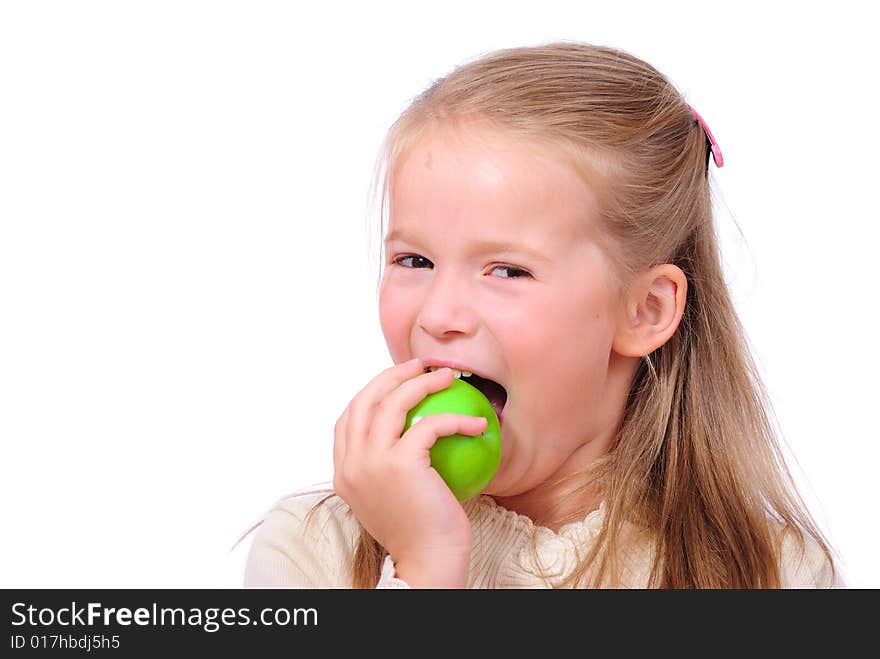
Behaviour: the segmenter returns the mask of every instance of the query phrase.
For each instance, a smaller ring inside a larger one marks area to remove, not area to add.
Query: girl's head
[[[603,194],[616,185],[610,178],[586,173],[539,134],[506,134],[504,128],[472,115],[466,120],[453,116],[425,119],[430,124],[396,161],[390,182],[390,214],[380,298],[380,320],[395,363],[419,356],[426,362],[449,361],[501,384],[508,394],[502,417],[503,455],[500,471],[485,492],[503,497],[523,494],[556,478],[584,473],[586,467],[607,451],[621,420],[625,402],[641,358],[666,343],[677,330],[685,305],[687,275],[651,241],[631,240],[620,249],[600,237],[607,232]],[[675,217],[663,216],[663,232],[684,234],[682,226],[694,222],[677,211]],[[639,279],[614,263],[631,264],[627,249],[638,256],[638,268],[648,271]],[[695,180],[689,196],[706,195],[705,176]],[[575,113],[587,113],[589,104],[583,102],[564,123],[579,127]],[[646,203],[638,197],[623,202],[644,214]],[[531,110],[546,122],[548,107]],[[640,165],[649,170],[657,167],[655,158]],[[683,145],[689,123],[684,117],[681,132]],[[668,191],[682,198],[687,192],[675,187]],[[495,91],[513,105],[509,92]],[[531,92],[536,107],[541,89]],[[548,87],[561,82],[544,80]]]
[[[579,500],[589,506],[598,491],[606,502],[603,529],[570,583],[615,585],[626,538],[649,537],[656,553],[650,585],[670,587],[778,587],[781,527],[802,541],[809,535],[831,556],[828,547],[797,494],[781,456],[767,409],[769,405],[726,286],[712,217],[706,133],[674,85],[650,65],[618,49],[566,42],[497,51],[458,67],[419,95],[390,129],[383,151],[382,219],[388,202],[388,228],[379,298],[382,328],[395,363],[413,357],[456,362],[504,385],[508,397],[503,416],[503,462],[487,492],[502,497],[540,490],[556,494],[575,517]],[[374,585],[383,552],[364,530],[356,552],[355,585]]]
[[[615,50],[570,44],[502,51],[458,69],[421,95],[391,130],[387,144],[388,229],[379,304],[381,325],[395,363],[413,358],[451,361],[504,385],[508,397],[502,418],[504,448],[501,468],[486,492],[498,496],[518,495],[553,480],[578,474],[607,451],[617,434],[628,395],[641,361],[666,344],[679,328],[686,305],[688,281],[701,273],[694,268],[693,237],[711,226],[705,133],[674,86],[649,65]]]

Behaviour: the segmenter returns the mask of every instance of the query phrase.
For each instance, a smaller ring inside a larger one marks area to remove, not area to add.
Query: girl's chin
[[[506,484],[506,476],[503,461],[496,474],[486,487],[482,490],[481,494],[492,496],[503,496],[507,489]]]
[[[484,495],[495,496],[498,492],[498,488],[496,484],[501,473],[500,469],[490,483],[479,493]]]

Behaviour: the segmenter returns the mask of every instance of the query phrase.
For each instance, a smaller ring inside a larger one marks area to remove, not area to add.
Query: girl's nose
[[[419,326],[425,331],[433,336],[438,338],[454,334],[470,334],[474,332],[477,325],[476,315],[465,285],[449,276],[438,275],[434,277],[422,301],[417,320]]]

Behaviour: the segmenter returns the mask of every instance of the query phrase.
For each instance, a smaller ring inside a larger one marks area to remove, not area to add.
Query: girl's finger
[[[387,368],[367,384],[354,398],[350,403],[346,427],[345,452],[355,460],[360,460],[359,454],[363,445],[367,440],[377,405],[402,383],[417,376],[423,372],[424,368],[420,359],[416,358],[412,360]]]
[[[486,429],[488,422],[486,418],[452,413],[441,413],[426,416],[410,427],[399,440],[393,450],[406,452],[420,460],[425,464],[430,464],[430,457],[429,450],[439,438],[455,434],[474,436],[480,435]]]
[[[342,463],[345,457],[346,451],[346,436],[351,404],[349,403],[337,421],[334,428],[333,461],[335,473],[341,473]]]
[[[370,450],[384,451],[396,444],[401,438],[408,412],[428,395],[449,387],[453,379],[452,369],[444,368],[433,372],[421,375],[404,382],[386,396],[377,412],[369,430],[370,436],[368,443]]]

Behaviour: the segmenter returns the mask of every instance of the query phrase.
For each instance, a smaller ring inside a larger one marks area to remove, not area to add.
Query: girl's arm
[[[324,496],[295,495],[278,501],[265,516],[254,537],[247,557],[243,586],[248,587],[312,588],[350,588],[352,584],[352,571],[355,540],[359,531],[346,504],[339,499],[330,499],[319,508],[308,526],[304,522],[307,511]],[[396,571],[392,556],[387,556],[376,589],[411,588]]]
[[[345,516],[344,503],[337,499],[327,500],[315,512],[307,526],[305,520],[307,512],[327,494],[297,495],[287,497],[277,502],[264,517],[254,536],[246,562],[244,580],[244,587],[331,588],[346,588],[351,586],[350,562],[352,551],[352,524]]]

